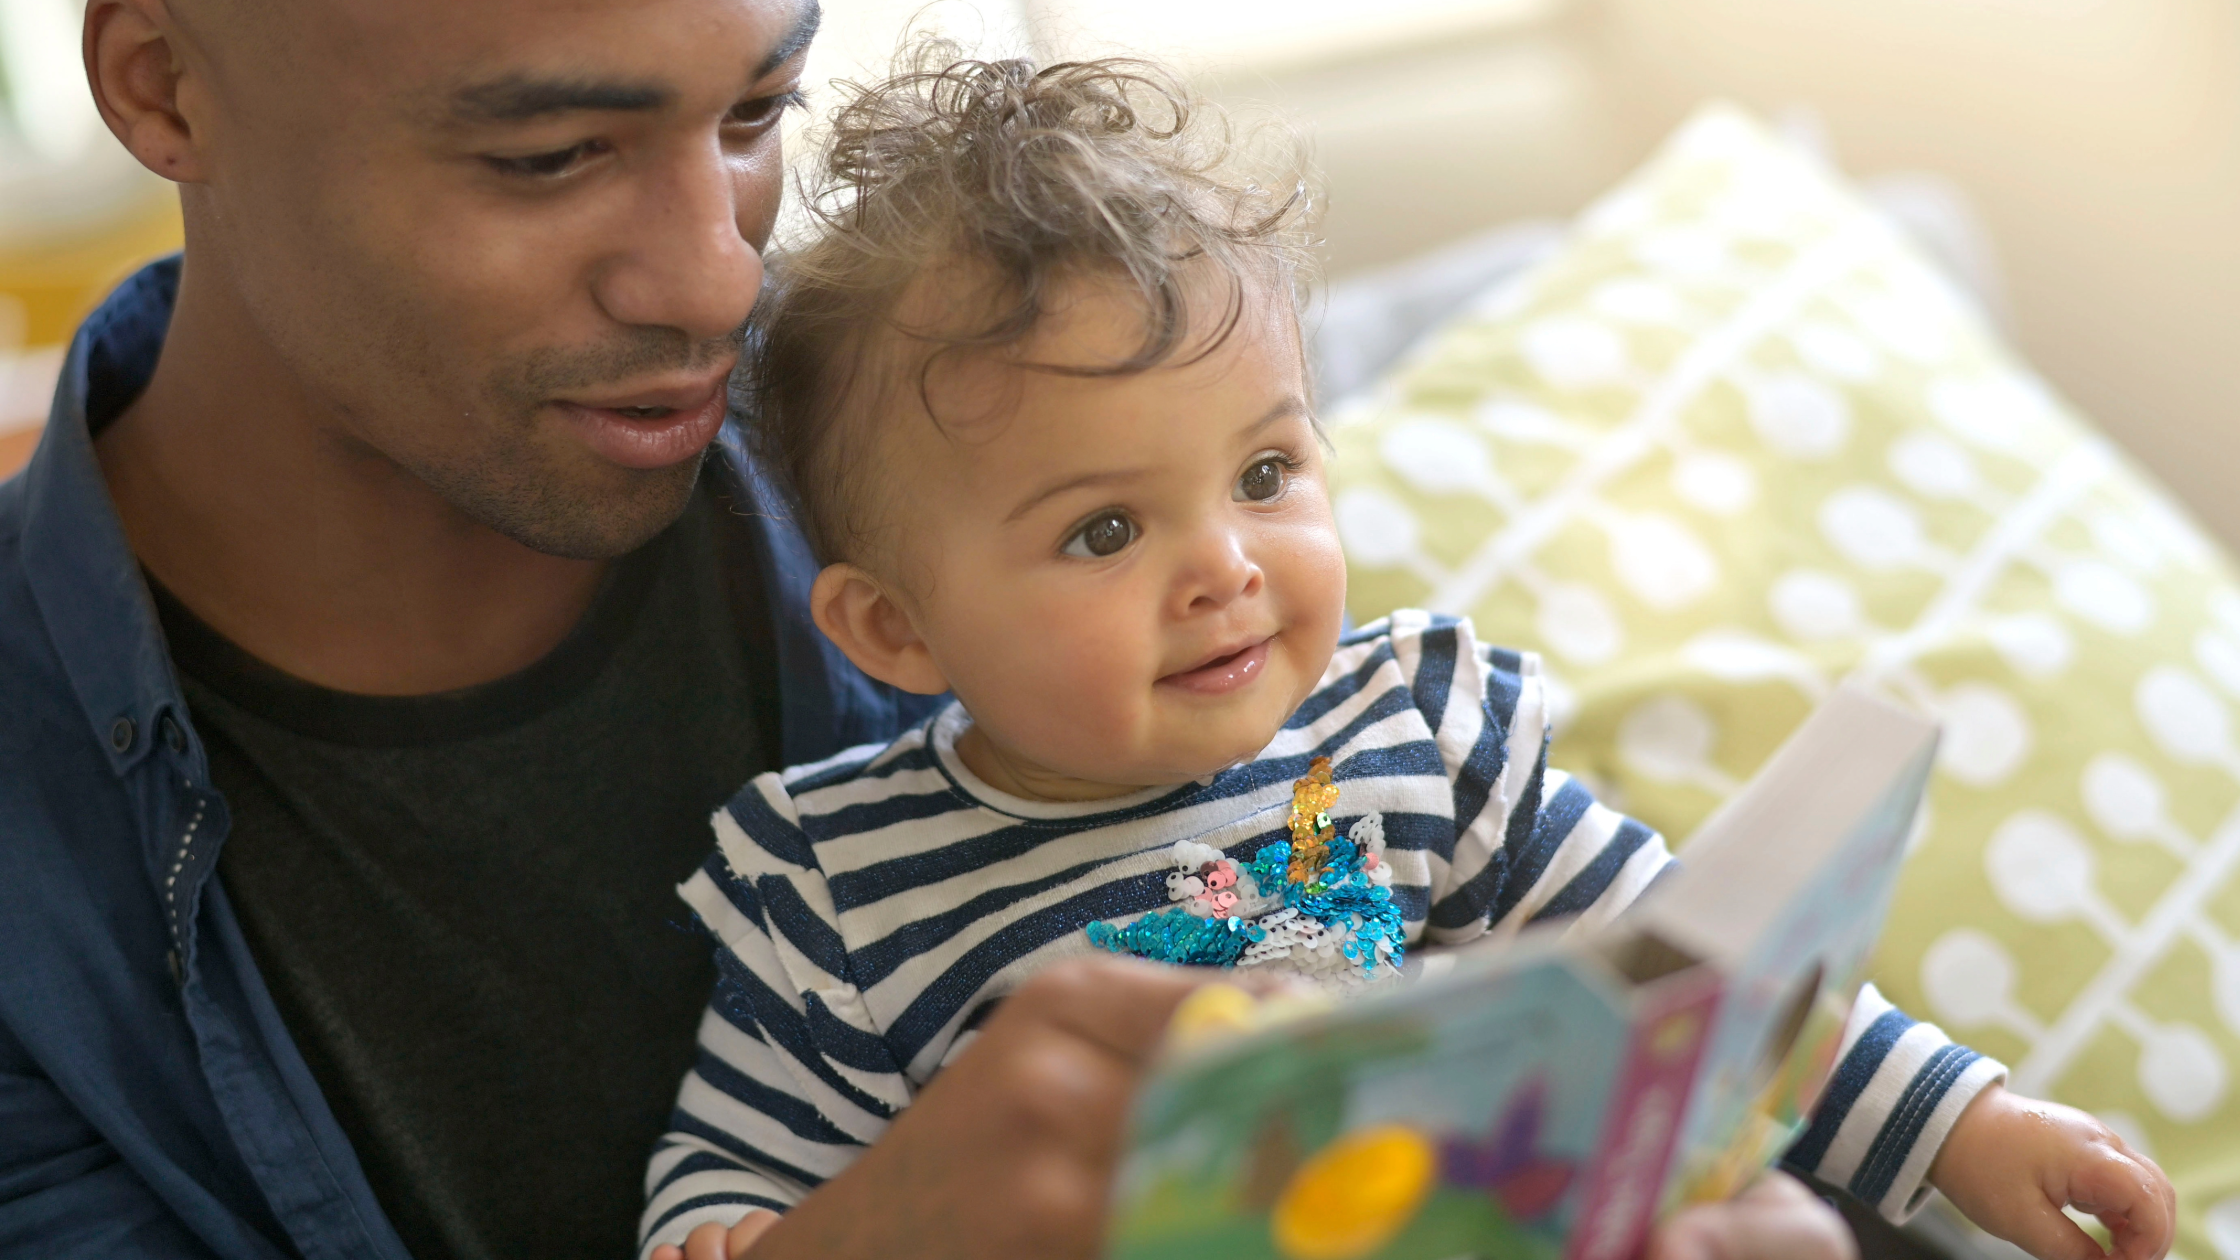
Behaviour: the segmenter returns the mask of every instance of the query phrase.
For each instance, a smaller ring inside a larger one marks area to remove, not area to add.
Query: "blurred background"
[[[2240,0],[938,0],[826,0],[826,31],[812,55],[811,83],[875,72],[912,22],[945,30],[981,48],[1063,54],[1134,50],[1181,62],[1220,98],[1274,107],[1305,134],[1328,189],[1326,273],[1340,279],[1505,225],[1558,223],[1632,168],[1700,100],[1722,96],[1754,108],[1820,148],[1938,240],[2040,368],[2233,545],[2240,537]],[[85,93],[76,47],[82,0],[0,0],[0,473],[27,456],[45,412],[61,341],[99,294],[138,261],[177,244],[176,208],[164,185],[136,168],[103,129]]]

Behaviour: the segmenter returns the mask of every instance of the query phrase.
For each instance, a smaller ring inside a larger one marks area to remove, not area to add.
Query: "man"
[[[629,1254],[642,1166],[686,1063],[711,964],[669,891],[705,851],[710,810],[751,773],[889,734],[919,709],[852,672],[807,623],[808,560],[724,426],[725,389],[781,190],[778,132],[818,16],[806,0],[90,0],[86,68],[104,118],[139,161],[180,184],[187,251],[130,279],[78,334],[40,451],[0,500],[0,1256],[616,1257]],[[1020,993],[879,1145],[760,1240],[757,1257],[1092,1255],[1127,1095],[1187,976],[1111,965],[1061,969]],[[1840,1255],[1835,1218],[1785,1182],[1746,1203],[1686,1218],[1659,1238],[1673,1259]]]

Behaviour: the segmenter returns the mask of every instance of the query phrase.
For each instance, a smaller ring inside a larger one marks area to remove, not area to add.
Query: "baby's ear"
[[[906,611],[872,575],[849,563],[835,563],[821,570],[810,592],[811,614],[817,626],[863,673],[908,692],[932,695],[949,690],[949,685]]]

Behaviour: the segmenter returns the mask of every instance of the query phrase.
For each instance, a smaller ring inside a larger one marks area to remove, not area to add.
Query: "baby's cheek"
[[[1142,731],[1144,702],[1156,671],[1140,638],[1126,633],[1119,617],[1099,618],[1083,606],[1059,604],[1025,610],[986,656],[988,684],[1004,693],[1000,706],[1020,750],[1030,756],[1093,761],[1128,755]]]
[[[1318,678],[1334,650],[1343,625],[1346,589],[1344,561],[1333,532],[1325,547],[1315,546],[1294,554],[1286,563],[1281,574],[1282,588],[1278,593],[1287,625],[1287,637],[1300,656],[1300,669],[1310,678]]]
[[[1333,640],[1343,614],[1346,592],[1346,573],[1342,548],[1332,514],[1319,486],[1301,489],[1306,500],[1273,541],[1264,561],[1273,593],[1285,606],[1292,619],[1304,623],[1329,626]]]

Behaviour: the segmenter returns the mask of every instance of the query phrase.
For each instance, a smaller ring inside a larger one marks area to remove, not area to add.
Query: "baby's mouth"
[[[1219,655],[1191,668],[1161,677],[1159,684],[1203,695],[1221,695],[1237,690],[1259,676],[1266,664],[1272,637],[1255,641],[1241,648]]]

